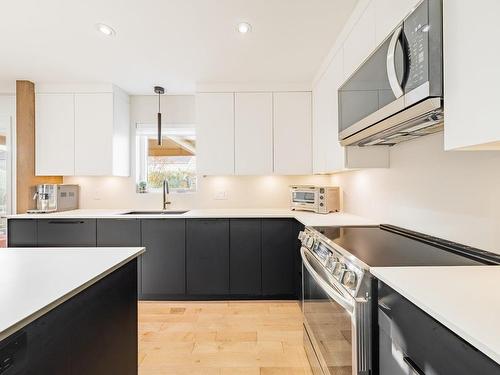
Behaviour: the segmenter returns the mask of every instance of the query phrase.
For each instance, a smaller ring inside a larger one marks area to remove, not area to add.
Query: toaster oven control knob
[[[304,231],[300,231],[298,235],[298,239],[301,241],[303,240],[305,236],[305,232]]]
[[[322,195],[321,194],[319,198],[322,200],[324,199],[324,196]]]
[[[357,277],[355,272],[351,271],[345,271],[344,274],[342,281],[342,284],[348,288],[351,289],[355,289],[356,287],[357,281]]]

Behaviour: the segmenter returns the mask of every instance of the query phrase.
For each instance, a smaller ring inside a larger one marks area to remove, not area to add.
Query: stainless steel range
[[[309,361],[315,375],[333,374],[337,375],[368,374],[371,368],[371,345],[372,329],[371,319],[372,309],[370,288],[372,284],[370,273],[354,260],[349,258],[349,254],[335,248],[317,232],[310,228],[306,228],[299,236],[302,243],[301,252],[303,271],[303,285],[304,343]]]
[[[304,341],[307,355],[315,375],[375,375],[379,373],[378,343],[377,298],[377,281],[369,272],[370,267],[435,266],[468,266],[484,264],[500,264],[500,256],[466,246],[389,225],[378,226],[350,226],[308,227],[300,233],[302,265],[302,298],[304,321]]]

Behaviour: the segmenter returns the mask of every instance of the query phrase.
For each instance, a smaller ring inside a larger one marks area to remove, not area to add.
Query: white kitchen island
[[[145,251],[143,247],[125,248],[21,248],[0,250],[0,359],[3,366],[12,367],[14,373],[59,374],[96,374],[115,373],[136,374],[137,367],[137,258]]]

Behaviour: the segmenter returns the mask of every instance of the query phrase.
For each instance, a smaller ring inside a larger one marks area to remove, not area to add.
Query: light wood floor
[[[309,365],[303,348],[302,325],[302,316],[297,302],[275,302],[259,301],[251,302],[139,302],[139,375],[169,374],[188,375],[311,375]]]

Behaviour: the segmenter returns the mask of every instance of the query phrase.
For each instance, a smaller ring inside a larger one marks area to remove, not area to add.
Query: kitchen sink
[[[190,211],[167,211],[160,210],[156,211],[132,211],[121,214],[123,215],[178,215],[183,214]]]

